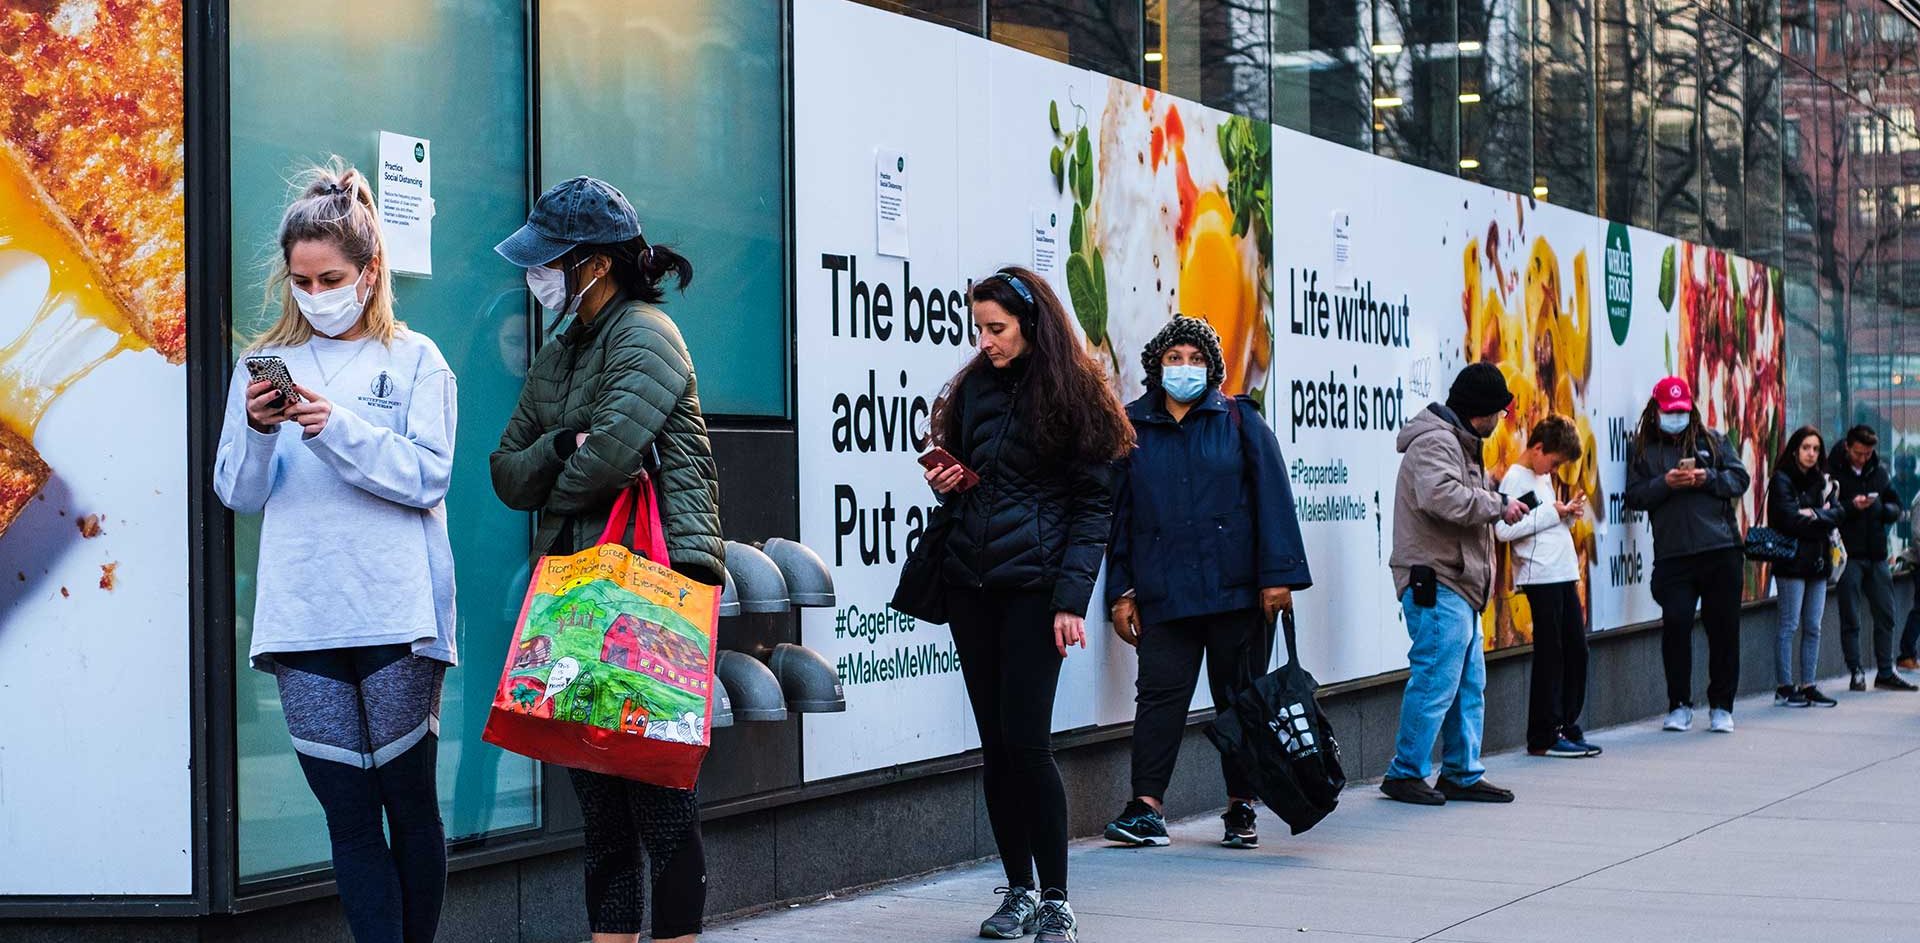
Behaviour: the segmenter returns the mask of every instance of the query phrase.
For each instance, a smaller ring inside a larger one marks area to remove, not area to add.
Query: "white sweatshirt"
[[[455,378],[436,346],[424,335],[402,330],[389,348],[376,340],[342,341],[319,337],[301,347],[261,349],[247,354],[281,356],[295,382],[325,397],[334,408],[321,434],[305,439],[299,425],[287,422],[270,434],[252,429],[246,418],[244,393],[251,378],[242,363],[235,367],[215,466],[214,489],[223,503],[238,513],[263,513],[257,569],[250,658],[253,668],[272,671],[272,653],[409,643],[416,654],[455,664],[454,567],[444,505],[453,463],[457,395]]]
[[[1495,524],[1496,539],[1504,543],[1511,543],[1517,565],[1516,584],[1522,586],[1573,582],[1578,580],[1578,558],[1570,529],[1555,509],[1556,496],[1550,476],[1539,476],[1522,464],[1514,464],[1505,473],[1499,490],[1504,496],[1517,499],[1530,492],[1538,497],[1539,503],[1528,515],[1512,526],[1501,521]]]

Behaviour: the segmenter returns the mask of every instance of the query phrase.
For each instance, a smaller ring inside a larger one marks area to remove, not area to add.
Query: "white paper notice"
[[[382,131],[379,140],[379,203],[382,234],[391,268],[397,274],[431,276],[431,234],[434,205],[431,195],[430,146],[426,139]]]
[[[876,187],[877,255],[905,258],[909,255],[908,220],[908,181],[907,158],[904,152],[881,149],[876,152]]]
[[[1035,209],[1033,213],[1032,248],[1032,267],[1036,274],[1046,277],[1057,277],[1059,264],[1059,243],[1058,212],[1050,210]]]
[[[1335,265],[1333,284],[1337,287],[1344,289],[1355,285],[1352,234],[1353,227],[1351,214],[1344,210],[1336,210],[1331,213],[1333,258]]]

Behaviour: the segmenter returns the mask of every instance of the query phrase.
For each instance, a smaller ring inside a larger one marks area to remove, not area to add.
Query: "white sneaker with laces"
[[[1662,729],[1672,732],[1684,732],[1690,730],[1693,720],[1694,712],[1692,707],[1682,706],[1669,711]]]
[[[1731,710],[1713,709],[1710,715],[1710,731],[1716,733],[1732,733],[1734,729],[1734,720]]]

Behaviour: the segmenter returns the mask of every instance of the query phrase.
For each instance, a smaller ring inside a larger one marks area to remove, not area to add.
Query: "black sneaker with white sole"
[[[1258,847],[1257,824],[1257,812],[1249,802],[1233,801],[1223,815],[1224,835],[1221,845],[1231,848],[1251,849]]]
[[[1048,891],[1041,903],[1034,927],[1036,943],[1078,943],[1077,918],[1062,892]]]
[[[1002,903],[995,913],[981,924],[980,937],[994,939],[1020,939],[1032,932],[1037,923],[1041,900],[1040,895],[1032,889],[1021,887],[997,888],[996,892],[1005,894]]]
[[[1799,691],[1799,695],[1809,706],[1830,708],[1837,706],[1837,701],[1821,692],[1817,686],[1808,685],[1802,687]]]
[[[1143,801],[1135,799],[1129,801],[1119,816],[1107,825],[1103,836],[1109,841],[1137,847],[1162,847],[1171,844],[1163,816]]]

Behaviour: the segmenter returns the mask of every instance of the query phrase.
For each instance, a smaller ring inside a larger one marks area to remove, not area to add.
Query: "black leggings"
[[[1132,739],[1132,794],[1164,800],[1178,756],[1204,655],[1215,710],[1225,710],[1248,679],[1265,673],[1266,661],[1247,666],[1249,657],[1271,657],[1273,624],[1256,608],[1182,619],[1144,627],[1139,641],[1135,723]],[[1229,798],[1254,799],[1254,787],[1238,763],[1223,753],[1221,763]]]
[[[950,621],[967,691],[978,728],[983,754],[983,784],[989,817],[1010,886],[1066,892],[1068,831],[1066,795],[1050,742],[1053,708],[1062,661],[1054,642],[1051,594],[1043,591],[954,590],[950,590]],[[1033,882],[1036,866],[1040,883]]]
[[[651,869],[653,939],[669,939],[701,932],[707,880],[695,793],[569,768],[569,774],[585,819],[585,893],[591,932],[609,934],[640,934],[649,881],[642,857],[643,846]]]
[[[1739,612],[1744,573],[1743,558],[1739,548],[1731,548],[1656,560],[1651,582],[1652,593],[1662,610],[1662,651],[1669,697],[1669,709],[1692,705],[1692,635],[1696,614],[1705,627],[1709,651],[1709,707],[1731,711],[1738,688],[1740,663]]]
[[[428,943],[435,935],[444,897],[447,860],[436,787],[438,709],[445,664],[413,655],[405,644],[277,654],[273,656],[284,710],[302,771],[325,813],[337,885],[350,929],[357,943]],[[393,842],[383,832],[383,816]]]
[[[1521,586],[1531,610],[1534,653],[1530,689],[1527,744],[1530,749],[1548,750],[1562,737],[1579,744],[1585,738],[1579,724],[1586,693],[1588,665],[1587,627],[1576,581]]]

